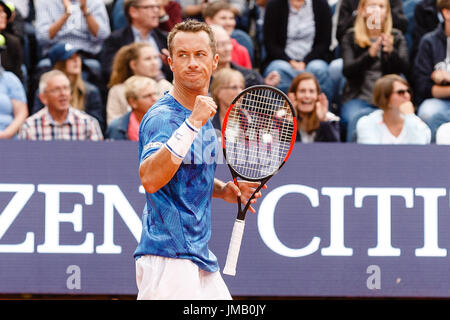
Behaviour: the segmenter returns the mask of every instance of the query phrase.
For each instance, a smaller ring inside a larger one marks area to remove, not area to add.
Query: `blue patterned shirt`
[[[191,260],[204,270],[212,272],[219,270],[216,256],[209,250],[208,245],[211,233],[211,200],[213,191],[218,145],[215,131],[210,120],[201,129],[183,162],[171,180],[159,190],[152,194],[146,193],[146,203],[142,218],[143,228],[140,242],[135,252],[135,258],[145,254],[150,254],[173,258],[183,258]],[[170,95],[167,93],[153,105],[141,121],[139,132],[139,161],[141,162],[158,150],[164,145],[174,132],[192,112],[185,108]]]

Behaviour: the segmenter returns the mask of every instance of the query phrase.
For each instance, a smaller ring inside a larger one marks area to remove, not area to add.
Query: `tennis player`
[[[210,119],[216,112],[217,107],[212,98],[208,96],[208,91],[210,78],[218,63],[214,34],[207,24],[193,20],[187,20],[175,26],[168,36],[169,65],[174,75],[174,87],[152,106],[142,120],[139,131],[139,141],[140,175],[142,184],[146,191],[146,205],[142,216],[143,227],[141,239],[135,252],[138,299],[232,299],[229,291],[220,274],[216,256],[207,248],[211,233],[211,197],[221,198],[234,204],[238,195],[246,202],[259,184],[255,182],[240,182],[238,188],[232,181],[225,183],[215,178],[216,154],[219,150],[216,135]],[[251,212],[255,212],[254,208],[250,208]],[[256,197],[262,197],[259,192]]]

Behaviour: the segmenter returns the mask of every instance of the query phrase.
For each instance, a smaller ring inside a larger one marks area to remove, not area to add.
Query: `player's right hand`
[[[193,108],[192,113],[188,118],[190,123],[197,128],[201,127],[207,122],[210,117],[214,116],[217,110],[217,106],[212,97],[199,95],[196,98]]]

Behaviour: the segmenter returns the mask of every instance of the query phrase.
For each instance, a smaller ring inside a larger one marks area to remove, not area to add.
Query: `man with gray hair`
[[[28,118],[22,126],[18,134],[19,139],[30,140],[92,140],[94,141],[103,140],[103,136],[98,121],[84,112],[73,108],[70,103],[71,99],[71,90],[70,81],[64,73],[58,70],[52,70],[42,75],[39,84],[39,96],[45,107]]]

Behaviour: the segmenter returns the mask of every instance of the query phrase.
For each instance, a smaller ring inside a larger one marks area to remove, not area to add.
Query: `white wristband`
[[[199,131],[200,130],[196,128],[186,119],[182,124],[172,135],[166,143],[165,146],[173,155],[180,159],[184,159],[184,158],[190,149],[193,142]]]

